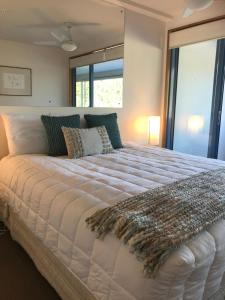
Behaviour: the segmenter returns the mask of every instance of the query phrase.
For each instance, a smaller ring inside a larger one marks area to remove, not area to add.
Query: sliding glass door
[[[212,40],[185,46],[171,50],[170,90],[169,93],[169,106],[167,120],[167,129],[166,144],[167,148],[190,154],[208,157],[212,157],[217,158],[218,148],[219,150],[220,121],[223,99],[221,96],[224,86],[225,62],[224,63],[225,47],[225,40]],[[218,81],[222,82],[223,79],[223,85]]]
[[[179,62],[177,88],[176,111],[174,134],[174,150],[203,156],[207,156],[208,150],[211,111],[212,103],[213,88],[215,64],[217,41],[214,40],[187,46],[181,47],[179,51]]]

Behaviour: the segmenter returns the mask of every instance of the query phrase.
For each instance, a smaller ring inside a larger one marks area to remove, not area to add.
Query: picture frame
[[[10,66],[6,66],[0,65],[0,95],[9,96],[32,96],[32,69],[28,68]]]

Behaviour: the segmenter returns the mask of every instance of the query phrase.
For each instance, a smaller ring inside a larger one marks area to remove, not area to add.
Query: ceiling
[[[193,15],[187,18],[183,18],[182,16],[186,7],[187,0],[101,0],[113,4],[120,5],[121,7],[141,13],[158,19],[167,23],[167,26],[171,28],[174,27],[192,23],[204,19],[206,19],[225,14],[225,0],[215,0],[212,6],[205,10],[194,13]]]
[[[77,55],[86,52],[123,42],[124,36],[124,19],[123,10],[119,7],[112,5],[105,5],[105,3],[100,1],[90,0],[40,0],[36,1],[32,0],[0,0],[0,39],[4,39],[9,40],[28,43],[33,43],[41,41],[55,41],[49,32],[64,22],[87,23],[95,23],[95,25],[76,26],[72,28],[72,35],[74,40],[78,46]]]
[[[184,7],[183,9],[182,7],[179,9],[183,11],[180,14],[179,11],[174,15],[173,19],[168,22],[167,25],[168,28],[173,28],[188,24],[189,24],[200,21],[200,20],[204,20],[212,18],[223,15],[225,15],[225,0],[215,0],[213,4],[208,8],[202,11],[196,12],[191,16],[183,19],[182,15],[184,11]],[[181,3],[181,0],[177,0],[180,1]],[[182,0],[184,3],[185,1]]]
[[[186,18],[182,18],[186,2],[185,0],[37,0],[0,0],[0,39],[4,39],[28,43],[34,43],[40,41],[55,41],[49,32],[64,22],[68,22],[83,23],[87,22],[96,23],[96,25],[82,26],[75,26],[72,30],[73,39],[78,46],[77,55],[94,50],[123,42],[124,36],[124,8],[156,18],[166,23],[168,28],[172,28],[205,19],[225,14],[225,0],[215,0],[214,4],[209,8],[201,12],[197,12],[190,17]]]

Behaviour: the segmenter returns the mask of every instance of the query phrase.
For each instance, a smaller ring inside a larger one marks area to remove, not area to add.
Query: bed
[[[143,267],[129,251],[127,246],[110,234],[103,240],[96,239],[95,233],[91,232],[84,221],[98,209],[106,207],[134,195],[193,175],[205,171],[215,169],[221,166],[225,166],[225,162],[187,155],[156,147],[127,144],[125,147],[110,154],[91,156],[70,160],[65,157],[56,158],[43,155],[27,155],[7,156],[0,161],[0,207],[1,217],[9,227],[13,238],[21,244],[30,255],[41,272],[64,300],[100,300],[140,300],[189,299],[193,300],[208,299],[224,299],[225,245],[225,220],[218,222],[172,254],[160,269],[155,279],[146,278],[143,273]]]

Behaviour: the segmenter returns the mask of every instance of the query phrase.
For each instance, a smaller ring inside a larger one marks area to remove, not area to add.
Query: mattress
[[[0,184],[1,198],[34,235],[62,264],[73,275],[81,281],[96,299],[113,300],[138,300],[189,299],[195,300],[210,299],[219,291],[225,270],[225,220],[219,221],[190,242],[174,252],[160,269],[155,280],[144,277],[142,264],[130,253],[127,246],[110,234],[103,240],[96,239],[95,234],[87,228],[85,219],[94,213],[97,209],[105,207],[147,190],[179,180],[207,170],[215,169],[225,165],[222,161],[214,160],[187,155],[156,147],[140,146],[130,144],[125,147],[110,154],[91,156],[75,160],[70,160],[64,157],[57,158],[40,155],[23,155],[4,158],[0,163]]]

